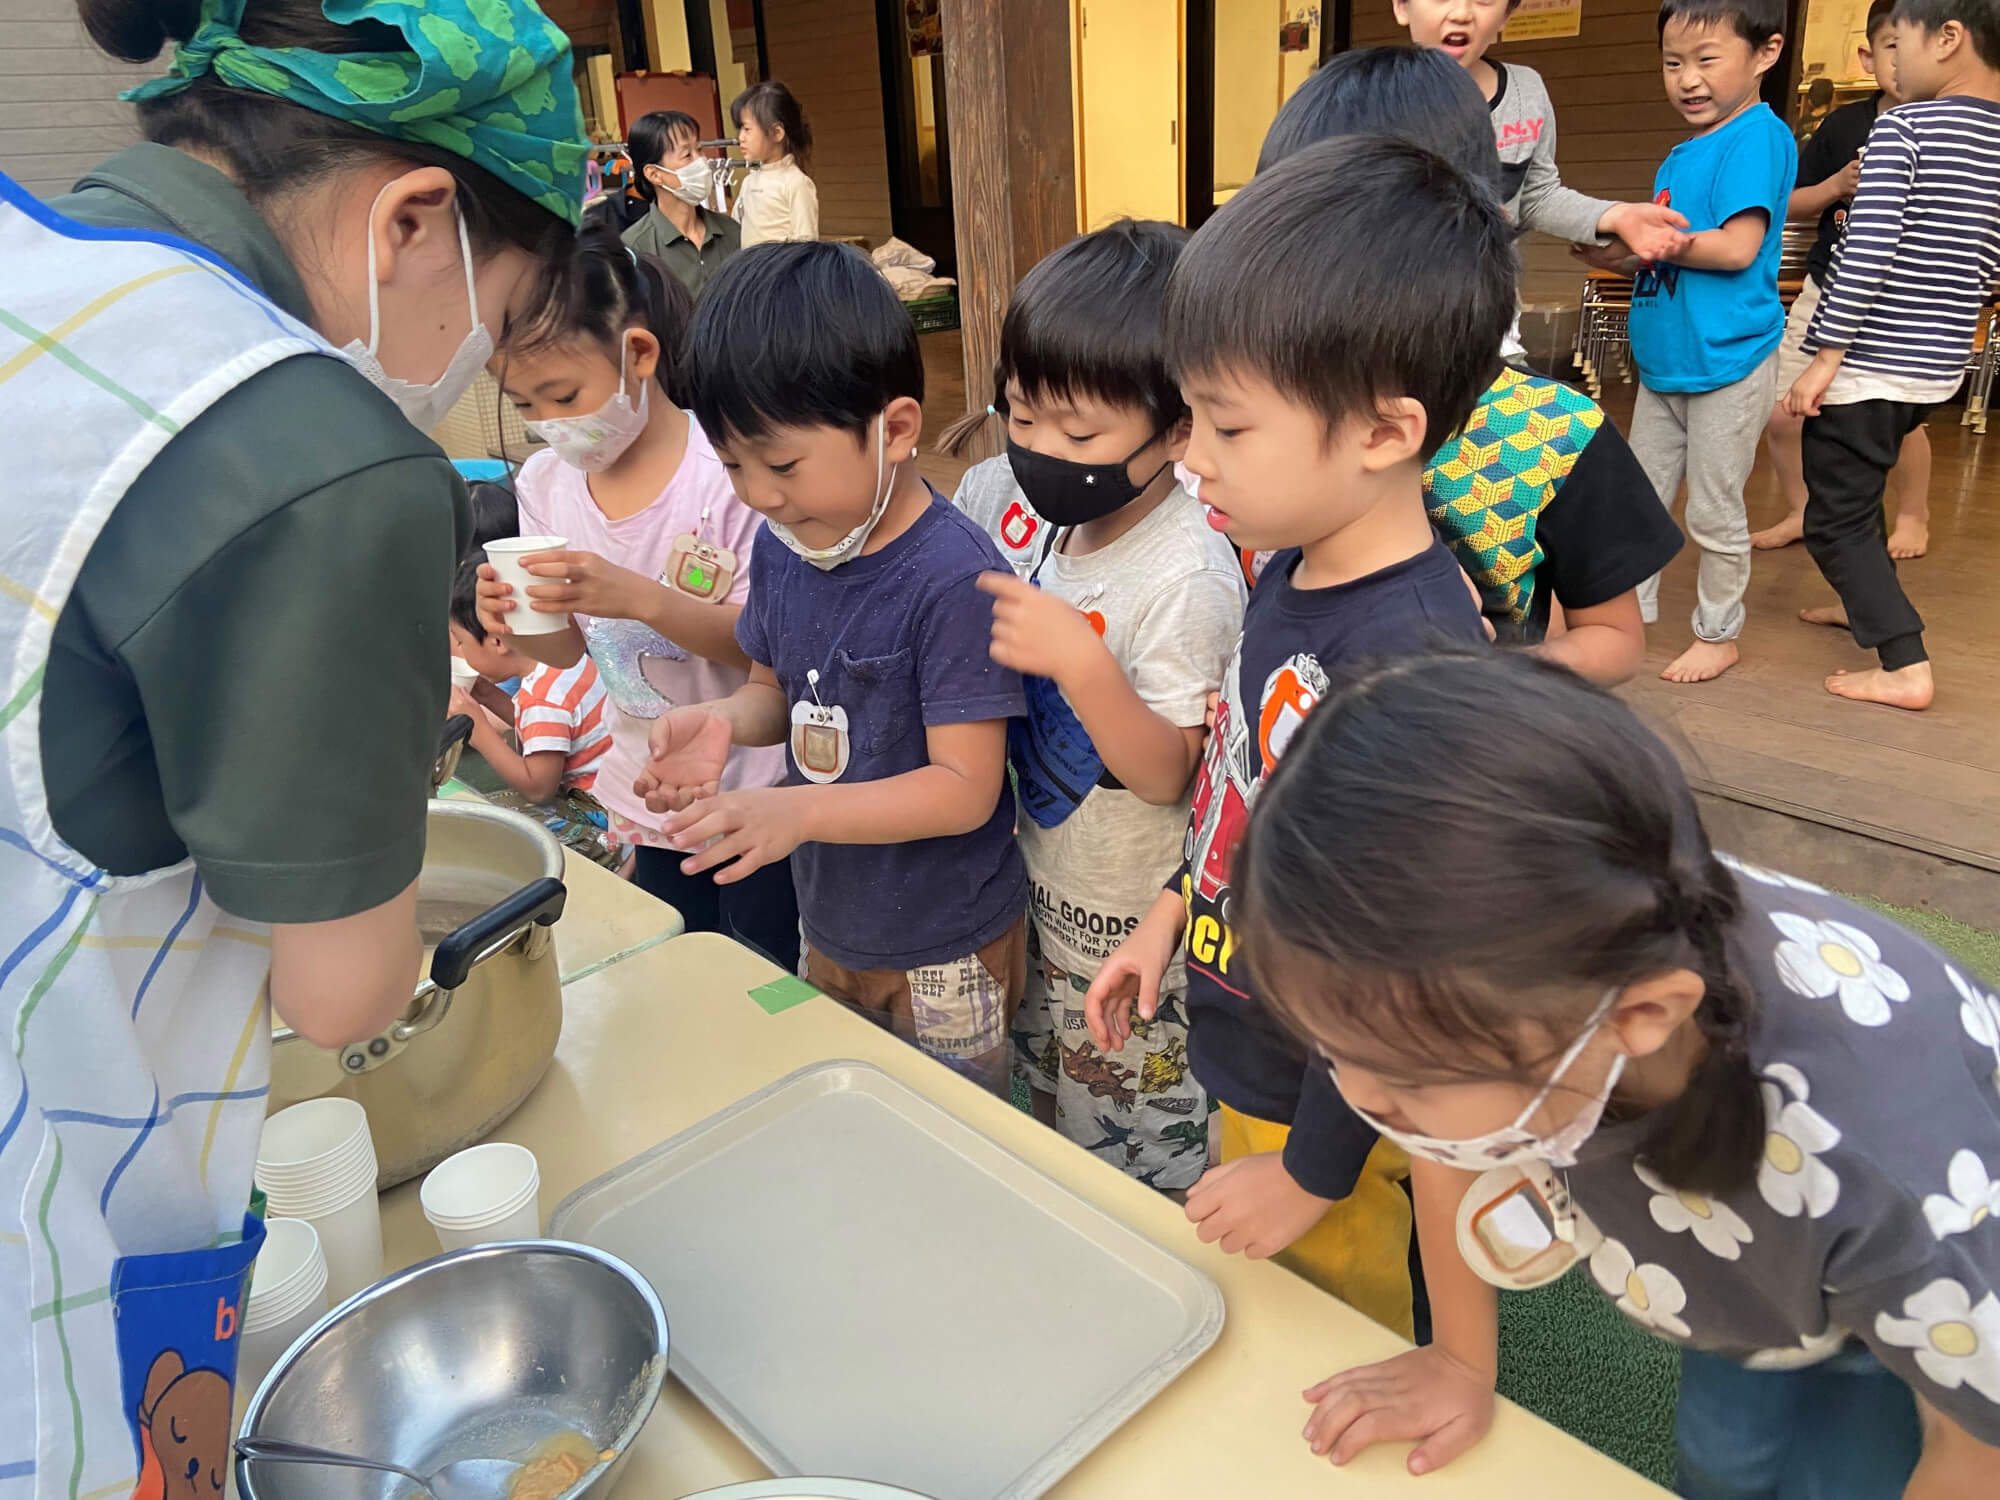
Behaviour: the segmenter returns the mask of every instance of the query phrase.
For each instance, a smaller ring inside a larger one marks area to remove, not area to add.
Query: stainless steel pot
[[[488,1134],[525,1099],[547,1069],[560,1035],[563,1005],[551,929],[564,908],[563,851],[553,835],[525,816],[476,801],[433,801],[428,805],[426,854],[418,885],[418,923],[427,945],[435,944],[427,972],[405,1014],[381,1035],[336,1051],[319,1049],[281,1024],[274,1032],[270,1111],[326,1094],[353,1098],[367,1109],[383,1189],[406,1180]]]

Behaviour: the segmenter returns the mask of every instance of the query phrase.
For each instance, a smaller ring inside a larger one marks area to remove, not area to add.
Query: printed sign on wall
[[[1582,0],[1522,0],[1503,30],[1502,40],[1512,42],[1576,36],[1580,34]]]

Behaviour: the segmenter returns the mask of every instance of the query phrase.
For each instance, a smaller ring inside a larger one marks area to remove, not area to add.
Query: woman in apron
[[[107,52],[138,62],[177,42],[171,73],[132,92],[146,138],[46,206],[0,176],[0,515],[0,892],[0,1351],[0,1500],[218,1500],[227,1467],[237,1335],[261,1225],[246,1213],[268,1079],[269,1008],[321,1046],[368,1039],[408,1004],[421,956],[414,919],[428,770],[446,705],[447,598],[467,512],[462,487],[423,434],[484,365],[518,284],[578,217],[585,150],[567,40],[524,0],[80,0],[86,26]]]

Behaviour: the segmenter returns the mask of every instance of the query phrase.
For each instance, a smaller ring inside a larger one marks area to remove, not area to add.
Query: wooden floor
[[[1982,438],[1961,424],[1955,405],[1932,417],[1931,543],[1927,557],[1900,565],[1904,586],[1924,617],[1939,688],[1934,708],[1919,714],[1835,698],[1821,686],[1828,673],[1876,664],[1845,632],[1798,622],[1798,610],[1835,599],[1802,546],[1755,554],[1740,664],[1716,682],[1683,687],[1659,681],[1656,673],[1686,645],[1694,600],[1695,550],[1688,547],[1667,572],[1646,675],[1626,689],[1628,696],[1675,735],[1693,773],[1725,796],[2000,874],[2000,572],[2000,430]],[[1767,458],[1761,455],[1746,495],[1753,530],[1776,521],[1786,508]],[[1614,386],[1606,403],[1624,425],[1632,390]]]
[[[1646,674],[1624,691],[1674,741],[1704,792],[1719,841],[1840,885],[1915,904],[1932,904],[1985,924],[2000,912],[2000,426],[1984,439],[1961,425],[1955,405],[1934,415],[1930,555],[1902,566],[1905,585],[1922,614],[1939,686],[1935,707],[1921,715],[1836,699],[1821,687],[1830,672],[1874,664],[1845,633],[1799,623],[1798,609],[1834,600],[1802,545],[1754,556],[1741,664],[1716,682],[1686,687],[1659,682],[1657,674],[1688,642],[1696,560],[1691,546],[1667,571]],[[966,465],[927,452],[937,432],[965,411],[959,336],[949,332],[923,338],[928,387],[923,472],[948,495]],[[1785,507],[1767,458],[1762,454],[1746,495],[1753,529],[1777,521]],[[1804,825],[1848,836],[1845,853],[1799,840]],[[1606,406],[1628,431],[1632,387],[1611,386]],[[1894,851],[1908,851],[1932,873],[1891,870]]]

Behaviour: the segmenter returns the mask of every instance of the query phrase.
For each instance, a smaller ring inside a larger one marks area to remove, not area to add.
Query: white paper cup
[[[566,538],[549,534],[502,539],[488,543],[485,552],[499,579],[513,586],[515,609],[504,617],[509,631],[517,635],[554,633],[565,629],[570,621],[568,615],[536,612],[526,591],[530,587],[562,581],[529,573],[523,565],[522,559],[540,553],[565,550],[568,545]]]
[[[326,1293],[328,1305],[336,1305],[382,1278],[384,1270],[384,1249],[378,1199],[372,1178],[365,1187],[343,1203],[306,1216],[319,1237],[327,1272]]]
[[[248,1301],[243,1317],[236,1389],[240,1398],[254,1392],[281,1356],[327,1309],[328,1271],[316,1230],[305,1220],[273,1217],[266,1222],[266,1238],[254,1265]]]
[[[452,656],[450,663],[450,678],[452,686],[461,691],[470,693],[481,675],[478,671],[460,657]]]
[[[439,1165],[425,1179],[419,1194],[424,1213],[438,1234],[442,1247],[448,1251],[496,1241],[539,1237],[540,1231],[538,1163],[528,1149],[508,1143],[489,1143],[460,1152]]]

